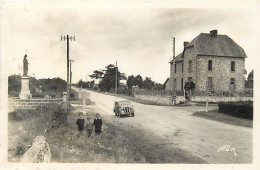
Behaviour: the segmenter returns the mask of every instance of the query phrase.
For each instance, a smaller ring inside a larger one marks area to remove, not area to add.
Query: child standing
[[[96,117],[93,123],[93,124],[95,127],[95,134],[99,136],[100,137],[101,130],[102,124],[102,119],[101,119],[99,114],[96,114]]]
[[[78,127],[79,135],[81,138],[82,134],[84,127],[84,123],[85,121],[82,112],[81,114],[80,112],[79,117],[76,122],[76,123]]]
[[[93,124],[90,119],[91,118],[87,117],[86,130],[87,130],[88,138],[90,138],[92,133],[93,125]]]

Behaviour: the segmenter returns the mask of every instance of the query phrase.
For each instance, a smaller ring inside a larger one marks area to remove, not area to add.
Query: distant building
[[[99,89],[99,85],[102,79],[100,78],[96,79],[94,79],[93,82],[93,89]]]
[[[127,80],[119,80],[119,88],[126,89],[128,88],[127,84]]]
[[[163,89],[167,91],[172,89],[171,88],[170,78],[167,78],[163,85]]]
[[[172,60],[170,62],[170,79],[172,90],[179,91],[183,91],[184,83],[193,81],[196,87],[195,91],[199,91],[204,92],[208,91],[213,92],[230,92],[243,93],[245,87],[244,83],[245,59],[247,57],[243,49],[236,43],[230,38],[226,35],[219,35],[217,30],[213,30],[209,33],[202,33],[200,34],[190,42],[184,42],[184,47],[183,52],[178,55]]]

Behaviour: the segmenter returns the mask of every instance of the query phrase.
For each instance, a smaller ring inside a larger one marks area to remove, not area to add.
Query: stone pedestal
[[[30,77],[26,76],[22,76],[24,77],[21,77],[21,91],[19,95],[20,99],[30,99],[32,98],[32,94],[30,93],[29,84]]]
[[[63,102],[66,102],[67,100],[67,92],[63,92],[62,94],[62,98]]]

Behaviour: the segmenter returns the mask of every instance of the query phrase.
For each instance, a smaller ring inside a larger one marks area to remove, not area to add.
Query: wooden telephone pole
[[[69,84],[70,80],[69,76],[70,78],[69,74],[70,76],[69,67],[69,40],[73,41],[72,40],[76,41],[75,40],[75,36],[71,37],[73,36],[66,35],[68,36],[61,36],[61,41],[66,41],[67,39],[67,111],[68,113],[69,101]]]
[[[70,83],[69,87],[70,85],[70,89],[71,91],[72,78],[72,74],[71,63],[75,60],[69,60],[70,62]]]
[[[118,73],[117,66],[117,60],[116,63],[116,71],[115,84],[115,92],[117,95],[117,73],[118,75],[117,71]]]

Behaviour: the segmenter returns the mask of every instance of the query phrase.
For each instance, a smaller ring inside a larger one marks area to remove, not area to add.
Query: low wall
[[[243,101],[253,101],[253,97],[226,97],[210,96],[194,96],[196,97],[191,97],[191,101],[196,102],[206,102],[208,100],[210,102],[228,102]]]
[[[36,109],[37,107],[44,106],[49,105],[47,104],[58,103],[62,101],[62,99],[60,98],[55,98],[49,99],[51,98],[45,99],[25,99],[13,98],[9,98],[8,101],[8,109],[10,113],[16,109]]]
[[[253,101],[253,97],[227,97],[209,96],[210,97],[204,96],[194,96],[196,97],[191,97],[191,101],[194,102],[206,102],[207,100],[210,102],[221,102],[238,101]],[[152,95],[135,95],[136,98],[149,101],[155,102],[158,104],[172,105],[172,97],[170,96]],[[184,96],[176,96],[175,103],[176,104],[181,103],[179,102],[184,102],[185,100]]]
[[[149,95],[135,95],[136,98],[149,101],[156,102],[158,104],[162,104],[171,105],[172,103],[172,101],[171,96],[165,96]]]

